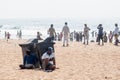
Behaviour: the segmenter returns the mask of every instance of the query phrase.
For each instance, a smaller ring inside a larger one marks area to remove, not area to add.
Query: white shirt
[[[117,26],[114,31],[114,34],[119,34],[119,28]]]
[[[64,26],[62,30],[62,33],[64,33],[64,35],[68,35],[69,32],[70,34],[69,27],[68,26]]]
[[[48,55],[46,51],[42,56],[42,59],[46,59],[46,58],[50,59],[54,58],[54,53],[51,53],[51,55]]]
[[[84,35],[89,35],[89,32],[90,28],[89,27],[85,27],[84,30]]]

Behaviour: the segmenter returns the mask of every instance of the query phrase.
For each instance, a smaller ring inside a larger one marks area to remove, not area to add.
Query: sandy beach
[[[59,68],[52,72],[44,72],[40,70],[20,70],[18,65],[22,63],[22,51],[20,46],[19,48],[19,44],[22,43],[26,42],[26,40],[9,40],[7,43],[7,41],[2,39],[1,41],[0,39],[0,80],[120,80],[120,46],[115,46],[111,43],[107,43],[103,46],[96,45],[98,44],[96,43],[91,43],[88,45],[84,45],[80,42],[70,42],[70,46],[68,47],[62,47],[62,42],[56,42],[55,47],[55,49],[56,63]]]

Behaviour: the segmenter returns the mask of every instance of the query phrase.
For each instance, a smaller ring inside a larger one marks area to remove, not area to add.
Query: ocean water
[[[0,19],[0,38],[3,39],[4,37],[5,30],[6,32],[10,32],[11,36],[12,39],[16,39],[19,38],[15,35],[17,35],[17,31],[21,30],[22,32],[22,38],[25,39],[36,38],[37,31],[41,32],[42,34],[42,36],[41,36],[43,39],[49,36],[47,33],[47,31],[49,28],[51,24],[53,24],[55,29],[57,33],[61,32],[65,22],[68,22],[68,25],[70,29],[70,32],[77,31],[83,31],[84,27],[84,23],[85,25],[86,23],[91,30],[90,29],[90,34],[92,31],[96,31],[97,33],[97,27],[99,24],[103,24],[104,32],[105,30],[108,34],[110,32],[108,31],[113,31],[115,27],[114,26],[115,23],[118,23],[119,26],[120,22],[120,18],[82,18],[78,19]],[[91,34],[90,37],[91,39]]]

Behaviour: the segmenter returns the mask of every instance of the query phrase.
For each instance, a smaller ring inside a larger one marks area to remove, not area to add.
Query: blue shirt
[[[99,35],[103,35],[103,27],[98,27],[98,31],[99,29],[98,34]]]
[[[24,66],[26,64],[31,64],[35,65],[38,60],[37,56],[35,54],[31,54],[29,55],[25,55],[24,58],[24,64],[23,62]]]

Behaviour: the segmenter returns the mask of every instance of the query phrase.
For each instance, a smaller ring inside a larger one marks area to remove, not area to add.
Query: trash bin
[[[54,48],[55,41],[54,43],[52,37],[49,37],[47,38],[43,41],[42,42],[38,42],[38,39],[35,39],[29,40],[25,43],[24,44],[20,44],[18,45],[22,48],[22,52],[23,58],[25,54],[26,56],[26,53],[27,49],[28,49],[37,55],[37,56],[39,60],[38,64],[36,64],[37,67],[41,67],[42,69],[42,63],[41,58],[43,54],[47,51],[48,47],[52,47],[53,49],[53,51],[55,51]]]
[[[28,49],[34,53],[36,53],[35,48],[35,44],[39,43],[38,42],[38,39],[31,39],[29,40],[25,43],[24,44],[20,44],[18,45],[22,48],[22,52],[23,58],[26,53],[27,49]]]

